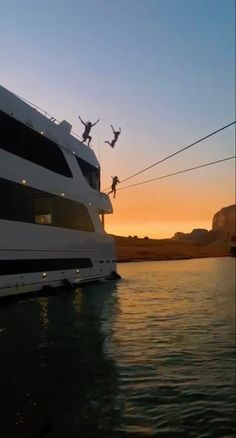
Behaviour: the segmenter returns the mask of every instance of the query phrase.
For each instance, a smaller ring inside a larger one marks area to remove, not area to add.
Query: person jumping
[[[108,194],[108,195],[112,193],[113,193],[113,198],[117,197],[116,196],[116,187],[117,183],[121,183],[120,182],[117,176],[113,176],[115,177],[112,177],[112,181],[111,190]]]
[[[82,120],[80,116],[79,117],[79,118],[82,123],[85,127],[84,133],[82,135],[83,139],[83,143],[84,141],[85,143],[88,138],[88,146],[89,146],[92,139],[92,138],[89,134],[92,127],[96,125],[100,120],[99,118],[95,123],[92,124],[89,120],[86,124],[83,120]]]
[[[108,143],[113,149],[114,147],[116,142],[121,132],[121,128],[119,128],[119,131],[115,131],[112,125],[110,125],[112,129],[114,135],[114,139],[110,142],[109,141],[105,141],[104,143]]]

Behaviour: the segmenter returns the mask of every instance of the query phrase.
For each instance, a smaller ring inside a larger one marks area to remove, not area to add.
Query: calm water
[[[178,261],[118,264],[119,272],[123,278],[120,282],[86,286],[76,292],[65,293],[52,297],[1,305],[0,310],[0,417],[0,434],[3,438],[28,437],[78,438],[101,437],[235,437],[235,305],[234,260],[230,258],[215,258]]]

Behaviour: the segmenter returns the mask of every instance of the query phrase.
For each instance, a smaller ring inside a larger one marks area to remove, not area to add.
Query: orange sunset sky
[[[231,0],[127,0],[112,1],[100,0],[41,1],[39,9],[37,0],[2,0],[0,33],[1,55],[0,81],[3,86],[43,108],[59,120],[67,119],[73,126],[73,130],[82,135],[83,126],[78,119],[79,114],[83,120],[100,121],[92,130],[92,147],[101,164],[102,172],[102,188],[107,189],[111,183],[111,176],[117,175],[121,180],[235,120],[235,2]],[[211,228],[213,215],[221,208],[235,203],[235,161],[231,160],[216,165],[135,187],[117,191],[117,199],[112,199],[114,214],[105,216],[105,227],[107,232],[118,235],[160,238],[171,237],[176,231],[189,232],[194,228]],[[117,188],[209,162],[235,155],[235,126],[227,129],[173,158],[128,181]],[[116,128],[121,127],[122,131],[114,150],[103,141],[112,139],[111,123]]]
[[[118,191],[116,197],[113,201],[114,214],[105,217],[106,231],[120,235],[137,235],[141,237],[148,236],[154,238],[172,237],[176,231],[189,232],[194,228],[204,228],[211,229],[213,215],[221,208],[234,203],[235,196],[234,181],[234,163],[230,161],[161,180]],[[182,156],[175,160],[179,162],[163,165],[126,182],[119,187],[126,186],[137,181],[142,181],[190,167],[188,161]],[[187,153],[192,156],[191,163],[195,165],[211,161],[209,156],[205,151]],[[123,178],[139,169],[134,167],[131,173],[127,164],[127,171],[120,172]],[[200,146],[204,150],[204,143]],[[109,175],[105,181],[109,180]],[[150,164],[147,160],[146,165]]]

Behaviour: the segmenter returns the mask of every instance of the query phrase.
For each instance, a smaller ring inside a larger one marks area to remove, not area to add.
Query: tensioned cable
[[[209,134],[192,143],[185,147],[180,149],[173,153],[167,156],[151,165],[139,171],[120,181],[120,183],[122,183],[146,171],[165,161],[190,148],[208,138],[231,126],[236,123],[236,121],[233,121]],[[105,191],[109,189],[109,187],[105,189],[103,190]]]
[[[158,177],[140,182],[133,184],[117,189],[117,191],[120,190],[122,190],[136,186],[151,182],[166,178],[183,173],[184,173],[195,170],[201,168],[219,163],[236,158],[236,156],[230,156],[232,157],[227,157],[223,159],[207,163],[194,167],[182,170],[169,174]]]
[[[161,163],[178,154],[186,150],[195,145],[208,138],[223,130],[236,123],[236,121],[234,121],[230,123],[207,135],[198,140],[183,148],[179,150],[153,164],[130,176],[121,181],[122,182],[126,181],[151,168]]]
[[[142,173],[163,162],[184,151],[206,139],[227,128],[231,126],[236,123],[236,121],[234,121],[207,135],[185,147],[181,149],[151,165],[139,171],[120,181],[122,183]],[[51,120],[59,122],[52,116],[44,110],[33,103],[29,101],[18,95],[16,95],[17,97],[33,106],[38,109],[42,112],[47,116],[49,116]],[[168,176],[171,176],[176,174],[185,172],[199,168],[200,167],[189,169],[165,176],[157,178],[158,179],[164,178]],[[206,166],[231,159],[236,157],[232,157],[222,160],[205,164],[199,167]],[[71,154],[75,155],[75,152],[59,144],[57,145]],[[137,183],[130,186],[123,187],[126,188],[133,186],[143,184],[141,183]],[[157,179],[155,177],[154,179],[146,181],[142,183],[150,182]],[[73,134],[80,138],[76,133],[72,131]],[[110,187],[103,190],[104,192],[110,188]],[[123,190],[121,188],[117,190]]]

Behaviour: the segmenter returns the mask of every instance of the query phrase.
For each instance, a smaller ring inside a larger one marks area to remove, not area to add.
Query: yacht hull
[[[40,112],[38,107],[34,108],[12,93],[0,86],[0,297],[40,290],[45,287],[59,287],[63,285],[78,284],[95,280],[109,278],[116,269],[114,238],[105,232],[101,216],[112,213],[112,207],[109,197],[100,191],[100,166],[92,149],[83,144],[71,131],[71,125],[65,120],[59,123],[45,112]]]
[[[75,285],[96,280],[109,278],[116,269],[116,264],[114,246],[113,240],[111,236],[99,233],[89,233],[37,225],[0,220],[0,238],[1,242],[0,255],[0,297],[15,294],[19,294],[34,291],[40,291],[44,286],[61,287],[67,281]]]

